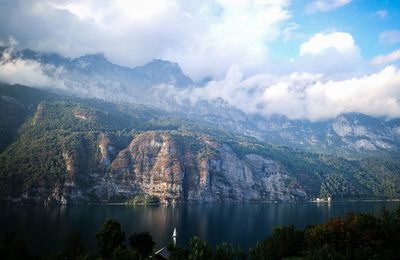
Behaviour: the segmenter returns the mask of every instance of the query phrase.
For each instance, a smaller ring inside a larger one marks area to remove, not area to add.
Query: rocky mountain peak
[[[74,60],[79,61],[93,63],[110,63],[106,58],[104,54],[100,53],[94,53],[96,54],[91,54],[82,56]]]
[[[183,72],[179,65],[176,63],[159,59],[154,59],[154,60],[142,66],[135,68],[134,70],[137,74],[142,75],[147,78],[159,84],[163,83],[173,85],[179,87],[189,86],[194,84],[192,80],[187,76]]]

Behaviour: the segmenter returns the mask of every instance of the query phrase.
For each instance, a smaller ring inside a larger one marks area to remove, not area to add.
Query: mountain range
[[[0,201],[5,202],[25,202],[45,204],[57,204],[99,202],[128,202],[151,198],[159,202],[196,201],[202,202],[229,201],[309,200],[315,197],[332,197],[338,199],[399,199],[400,189],[400,119],[385,119],[357,113],[342,114],[334,118],[321,121],[292,120],[282,115],[265,116],[246,113],[221,98],[190,100],[191,91],[202,88],[214,79],[208,78],[196,82],[184,74],[178,64],[158,59],[134,69],[113,64],[100,54],[88,55],[74,59],[64,58],[56,54],[45,54],[27,50],[19,51],[1,48],[2,63],[12,63],[18,60],[38,64],[41,72],[48,80],[48,84],[32,87],[2,83],[0,88],[1,123],[0,128]]]

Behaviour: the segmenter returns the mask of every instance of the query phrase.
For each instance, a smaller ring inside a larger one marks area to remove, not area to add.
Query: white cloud
[[[305,55],[309,54],[314,55],[320,54],[328,50],[333,49],[341,53],[351,53],[358,52],[358,47],[357,47],[353,38],[351,34],[343,32],[334,32],[328,34],[318,33],[312,37],[305,43],[301,44],[300,49],[300,55]]]
[[[185,42],[183,48],[170,50],[166,56],[166,59],[175,60],[192,76],[204,75],[221,76],[233,65],[239,65],[243,68],[245,73],[250,72],[254,72],[265,65],[268,58],[268,48],[267,44],[275,39],[279,34],[279,24],[289,18],[288,11],[284,8],[288,5],[288,1],[231,1],[221,0],[216,2],[216,6],[210,9],[206,9],[195,16],[202,16],[201,20],[206,19],[208,25],[205,31],[201,33],[195,33],[196,41]],[[219,10],[218,15],[214,15],[215,9]]]
[[[284,115],[291,119],[307,119],[313,121],[329,119],[346,112],[357,112],[375,116],[394,118],[400,116],[400,70],[392,66],[388,66],[379,72],[343,80],[332,80],[319,74],[303,73],[294,73],[284,76],[277,76],[266,74],[262,74],[245,79],[238,68],[232,68],[223,80],[210,82],[205,88],[199,88],[191,90],[179,90],[173,95],[184,97],[190,97],[193,102],[204,99],[210,100],[220,98],[248,113],[258,113],[268,116],[276,113]]]
[[[387,67],[377,73],[341,81],[316,82],[310,85],[305,92],[306,97],[305,102],[305,109],[304,114],[308,119],[315,120],[330,118],[346,112],[357,112],[375,116],[400,117],[400,71],[394,67]]]
[[[0,80],[7,83],[12,84],[19,84],[31,86],[48,86],[50,82],[51,82],[49,78],[42,74],[40,68],[40,64],[33,62],[29,62],[21,60],[17,60],[12,62],[2,63],[0,65]]]
[[[37,62],[29,60],[16,59],[12,59],[10,51],[5,51],[0,58],[0,81],[11,84],[19,84],[37,87],[40,87],[54,85],[51,79],[43,73],[41,65]]]
[[[168,59],[179,63],[187,74],[195,78],[206,76],[221,76],[234,64],[240,64],[245,72],[253,72],[264,65],[268,59],[268,43],[278,37],[282,23],[290,17],[287,9],[290,0],[239,0],[235,1],[219,0],[191,1],[169,0],[99,0],[78,1],[80,0],[61,1],[39,0],[7,0],[0,10],[0,38],[15,37],[20,41],[20,46],[46,52],[56,52],[68,57],[76,57],[84,54],[101,52],[114,63],[135,67],[156,58]]]
[[[359,49],[354,40],[351,34],[344,32],[333,32],[331,33],[318,33],[314,35],[307,41],[300,45],[299,56],[298,58],[294,59],[290,65],[292,66],[292,71],[318,73],[327,75],[338,78],[345,78],[359,73],[366,69],[365,63],[362,59]]]
[[[290,40],[294,39],[299,38],[300,35],[301,37],[301,34],[296,32],[300,27],[300,25],[296,23],[289,23],[284,29],[283,27],[282,35],[284,42],[290,41]]]
[[[398,49],[386,55],[380,55],[374,58],[371,62],[371,63],[375,65],[386,64],[390,63],[395,62],[398,60],[400,60],[400,49]]]
[[[313,0],[310,4],[306,6],[306,11],[309,12],[319,12],[317,11],[325,12],[339,8],[348,4],[352,2],[352,0]]]
[[[395,44],[400,43],[400,30],[391,30],[383,32],[379,35],[379,42],[382,44]]]

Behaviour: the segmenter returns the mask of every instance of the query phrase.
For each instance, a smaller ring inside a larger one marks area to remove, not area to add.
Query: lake
[[[173,228],[177,227],[178,237],[178,244],[187,245],[191,237],[196,235],[206,240],[213,246],[224,241],[240,245],[246,250],[258,241],[266,238],[277,225],[294,225],[299,228],[303,228],[308,225],[322,223],[331,218],[345,215],[351,212],[366,212],[379,214],[383,206],[389,209],[394,209],[400,206],[400,202],[376,201],[366,201],[364,202],[334,202],[330,204],[324,203],[301,202],[293,203],[235,203],[213,204],[187,204],[148,206],[116,205],[78,205],[58,207],[16,206],[1,207],[0,216],[1,227],[0,232],[2,237],[6,232],[13,231],[26,240],[34,253],[43,254],[61,249],[68,234],[72,231],[80,231],[84,245],[93,251],[97,249],[94,235],[104,221],[111,218],[115,219],[120,222],[127,237],[134,232],[149,231],[156,242],[156,249],[165,245],[172,239]]]

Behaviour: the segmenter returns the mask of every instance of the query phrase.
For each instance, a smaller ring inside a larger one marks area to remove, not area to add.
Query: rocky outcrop
[[[67,169],[67,177],[63,189],[55,188],[52,192],[49,200],[57,200],[61,203],[88,201],[99,201],[108,202],[112,201],[125,202],[133,199],[138,196],[149,196],[158,198],[161,203],[172,203],[181,201],[200,202],[231,201],[288,200],[301,200],[309,197],[302,187],[287,171],[280,163],[255,154],[247,154],[241,159],[229,145],[216,142],[205,136],[199,136],[195,141],[176,136],[168,132],[147,132],[136,136],[126,148],[118,152],[115,158],[109,155],[111,147],[110,137],[103,133],[98,135],[98,164],[97,171],[89,173],[89,186],[83,186],[73,181],[78,176],[84,174],[75,167],[72,157],[66,152],[64,156]]]
[[[182,199],[182,183],[183,173],[182,166],[176,145],[169,134],[163,133],[159,134],[153,133],[149,133],[140,135],[133,140],[127,148],[121,151],[111,165],[110,171],[106,177],[108,193],[114,196],[130,198],[138,194],[144,194],[158,197],[163,201],[174,201]]]
[[[300,148],[300,149],[319,153],[340,155],[347,158],[361,156],[377,155],[384,153],[388,154],[399,151],[399,133],[397,129],[399,122],[395,120],[389,121],[357,113],[348,113],[340,115],[335,118],[324,121],[311,122],[306,120],[288,120],[287,118],[280,116],[271,117],[268,119],[253,118],[257,122],[257,132],[261,135],[253,135],[256,137],[261,136],[260,139],[272,143]]]
[[[111,142],[109,138],[106,134],[102,133],[100,133],[98,139],[98,146],[100,154],[100,161],[102,165],[106,167],[110,165],[112,156],[115,154],[115,149],[111,144]]]
[[[332,129],[341,139],[343,149],[359,151],[376,151],[380,149],[382,150],[393,151],[397,149],[392,130],[376,119],[368,118],[365,116],[354,116],[356,115],[346,116],[342,115],[335,119],[332,124]],[[371,122],[362,122],[370,119]]]
[[[45,106],[44,102],[43,102],[38,105],[35,113],[31,123],[32,126],[36,125],[37,121],[41,119],[45,108]]]

